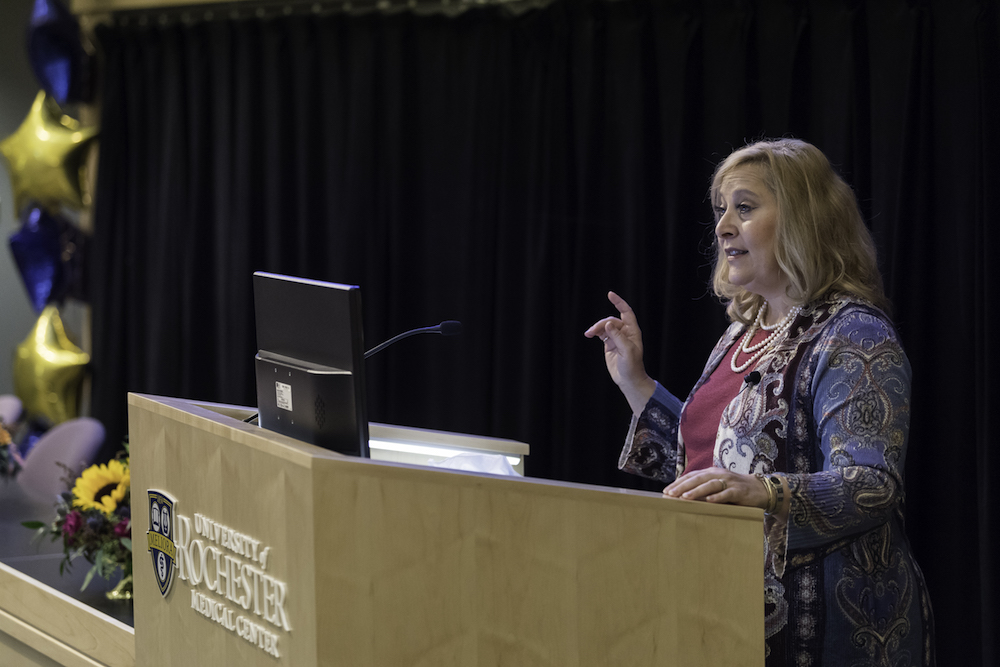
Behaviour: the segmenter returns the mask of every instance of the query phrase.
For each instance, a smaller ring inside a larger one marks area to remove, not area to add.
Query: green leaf
[[[95,564],[88,572],[81,587],[81,591],[85,590],[91,581],[94,576],[99,570],[99,565]]]
[[[124,538],[120,538],[120,543],[130,552],[132,552],[132,542],[131,538],[127,538],[123,537]]]
[[[21,526],[34,530],[41,528],[45,528],[46,524],[40,521],[24,521]]]
[[[42,539],[49,531],[48,527],[43,523],[42,526],[36,529],[35,533],[30,539],[30,543],[36,544],[42,540]],[[52,537],[53,542],[59,536],[54,534]]]

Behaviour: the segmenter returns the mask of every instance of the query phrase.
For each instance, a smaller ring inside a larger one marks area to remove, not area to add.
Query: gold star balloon
[[[55,425],[78,416],[79,391],[90,357],[73,343],[67,335],[57,307],[51,304],[44,308],[29,336],[15,349],[13,374],[15,394],[21,399],[24,409],[32,416],[45,416]]]
[[[31,200],[51,209],[63,207],[78,209],[83,207],[82,173],[85,153],[84,149],[96,135],[96,128],[81,128],[78,122],[60,113],[56,104],[47,98],[45,91],[39,91],[28,115],[16,132],[0,142],[0,152],[8,163],[16,210],[20,213]]]

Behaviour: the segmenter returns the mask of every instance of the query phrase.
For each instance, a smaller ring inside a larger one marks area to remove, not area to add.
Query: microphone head
[[[451,320],[440,322],[440,333],[445,336],[459,335],[462,331],[462,322]]]
[[[760,382],[762,378],[761,374],[757,371],[753,371],[744,376],[745,383],[751,385],[755,385]]]

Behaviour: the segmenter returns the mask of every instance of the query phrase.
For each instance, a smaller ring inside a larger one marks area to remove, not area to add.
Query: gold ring
[[[726,481],[720,478],[716,480],[718,481],[722,484],[723,490],[723,491],[727,489],[727,485]]]

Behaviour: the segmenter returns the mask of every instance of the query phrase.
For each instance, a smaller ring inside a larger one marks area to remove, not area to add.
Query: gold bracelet
[[[764,511],[768,514],[773,513],[777,505],[777,495],[771,483],[770,479],[759,473],[755,473],[755,475],[763,485],[768,497],[767,505]]]
[[[775,508],[772,512],[780,510],[783,505],[784,497],[784,487],[781,478],[776,475],[772,475],[767,478],[774,487],[776,497]]]

